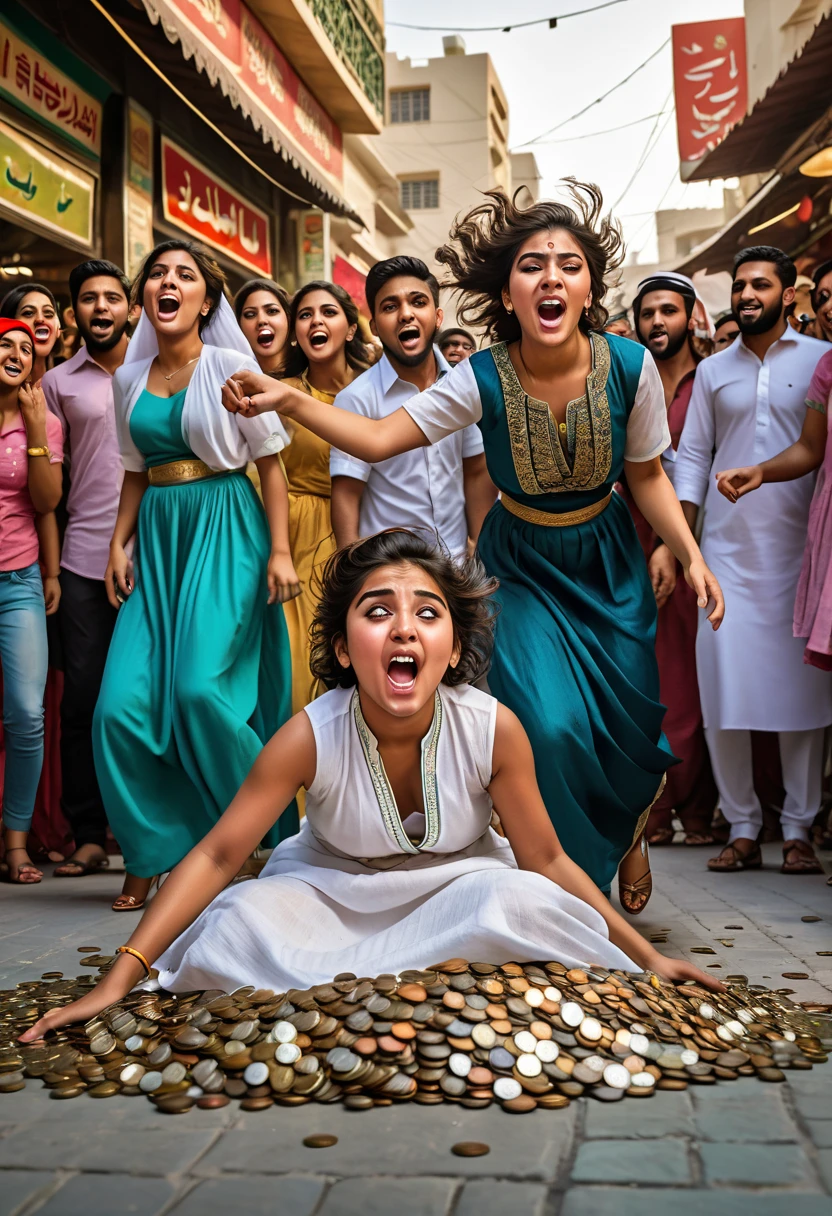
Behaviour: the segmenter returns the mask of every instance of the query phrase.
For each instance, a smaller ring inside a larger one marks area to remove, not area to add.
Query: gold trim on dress
[[[557,426],[547,403],[529,396],[522,387],[505,343],[494,344],[490,349],[502,388],[515,472],[523,492],[533,495],[595,489],[603,485],[609,474],[612,462],[612,433],[609,404],[606,389],[610,368],[609,344],[602,334],[591,333],[592,363],[585,395],[568,403],[566,412],[568,432],[575,435],[571,467],[559,438]]]
[[[425,829],[422,840],[418,842],[411,840],[404,827],[394,794],[378,751],[377,741],[368,727],[361,710],[357,687],[352,696],[351,706],[355,723],[387,834],[393,843],[404,853],[416,854],[435,847],[441,831],[441,820],[437,784],[436,758],[444,711],[439,691],[435,692],[435,710],[432,724],[422,744],[422,782]]]
[[[663,775],[657,791],[651,802],[639,817],[633,837],[633,844],[635,844],[639,837],[645,829],[647,824],[650,813],[664,791],[667,780],[666,772]]]
[[[215,470],[199,459],[194,458],[175,461],[151,467],[147,469],[149,484],[155,486],[171,486],[218,477],[237,470]]]
[[[544,511],[521,504],[503,492],[499,501],[503,507],[512,514],[526,522],[547,527],[566,527],[585,523],[601,514],[610,503],[612,496],[612,491],[601,500],[588,506],[574,511],[561,513]]]

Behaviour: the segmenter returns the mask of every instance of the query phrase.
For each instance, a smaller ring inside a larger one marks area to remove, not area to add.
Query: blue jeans
[[[42,582],[38,563],[13,571],[0,571],[0,663],[3,675],[3,720],[5,739],[5,773],[3,803],[3,824],[6,829],[29,831],[43,763],[44,717],[43,702],[48,664],[46,622]]]

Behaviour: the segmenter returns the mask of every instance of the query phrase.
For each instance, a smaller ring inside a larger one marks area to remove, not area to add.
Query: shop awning
[[[820,234],[815,218],[828,215],[832,193],[832,179],[809,179],[794,171],[786,175],[773,174],[728,224],[692,251],[688,257],[673,269],[689,275],[699,270],[718,271],[731,269],[734,257],[744,246],[758,244],[775,245],[795,256]],[[811,221],[800,220],[796,209],[807,196],[813,201]]]
[[[185,96],[247,156],[259,164],[301,202],[361,222],[342,195],[343,156],[341,131],[304,85],[261,24],[242,3],[213,9],[179,0],[141,0],[148,19],[138,16],[125,0],[107,5],[110,17]]]
[[[722,141],[694,167],[686,180],[700,181],[770,172],[794,143],[818,120],[832,103],[832,12],[819,22],[808,41],[742,121],[729,132]]]

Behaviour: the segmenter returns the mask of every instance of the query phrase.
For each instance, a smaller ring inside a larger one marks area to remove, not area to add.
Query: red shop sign
[[[333,282],[341,286],[346,290],[362,313],[369,318],[370,315],[366,300],[365,290],[366,276],[340,255],[336,255],[333,266],[332,275]]]
[[[719,142],[746,114],[748,98],[745,29],[745,19],[741,17],[672,26],[674,84],[680,164],[697,162]]]
[[[162,140],[162,187],[164,216],[168,221],[252,270],[268,277],[272,274],[270,227],[268,215],[245,200],[229,186],[163,135]]]
[[[330,176],[340,182],[343,177],[342,134],[336,124],[304,85],[267,30],[241,0],[167,0],[199,35],[210,43],[226,70],[235,77],[238,86],[262,114],[268,126],[276,126],[304,153]]]

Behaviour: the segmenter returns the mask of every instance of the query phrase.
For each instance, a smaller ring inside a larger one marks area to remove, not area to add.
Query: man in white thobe
[[[805,414],[805,397],[815,366],[828,346],[789,328],[784,314],[794,297],[795,265],[781,250],[765,246],[745,249],[735,261],[731,302],[742,334],[733,345],[699,365],[675,465],[674,484],[691,527],[704,503],[701,552],[725,591],[726,616],[718,633],[705,627],[701,609],[696,651],[705,732],[723,812],[731,827],[730,842],[708,868],[733,871],[761,865],[758,837],[762,826],[762,810],[753,786],[750,730],[778,731],[786,797],[781,818],[784,841],[783,873],[811,873],[820,870],[809,842],[809,830],[820,805],[824,730],[832,721],[832,678],[803,662],[804,640],[792,636],[795,593],[803,555],[814,477],[766,485],[734,506],[718,492],[714,473],[721,469],[756,464],[782,451],[799,438]]]

